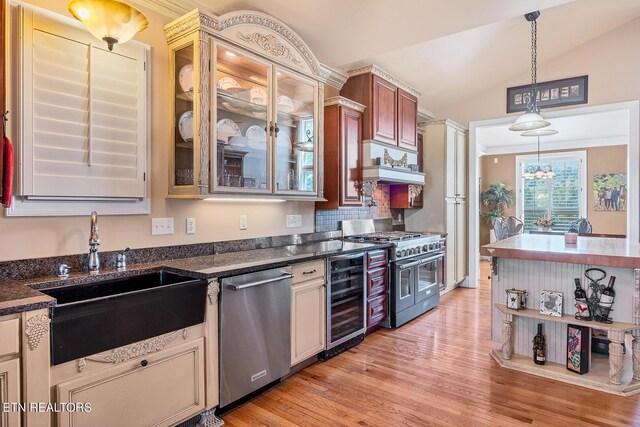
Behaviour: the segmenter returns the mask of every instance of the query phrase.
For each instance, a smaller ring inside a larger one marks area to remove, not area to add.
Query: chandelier
[[[540,138],[538,135],[537,146],[537,157],[538,163],[535,168],[534,166],[522,174],[522,178],[526,180],[545,180],[550,179],[555,177],[555,174],[552,169],[551,165],[543,167],[540,166]]]
[[[516,120],[514,124],[509,127],[509,130],[514,131],[523,132],[521,136],[538,136],[551,135],[558,132],[547,127],[551,124],[541,116],[538,104],[537,75],[537,19],[540,15],[540,11],[535,11],[524,15],[527,21],[531,22],[531,87],[527,102],[527,111]]]

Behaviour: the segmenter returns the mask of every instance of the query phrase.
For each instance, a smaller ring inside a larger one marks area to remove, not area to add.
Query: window
[[[518,201],[517,202],[517,215],[524,223],[525,231],[536,230],[535,220],[542,217],[551,218],[554,223],[551,230],[558,231],[566,231],[571,223],[577,219],[586,216],[586,195],[584,190],[586,181],[585,171],[586,159],[586,151],[568,153],[550,154],[541,154],[539,160],[537,155],[517,156],[516,161],[517,170],[516,172]],[[538,166],[542,169],[551,168],[556,175],[550,179],[523,179],[522,174],[527,171],[536,169]]]

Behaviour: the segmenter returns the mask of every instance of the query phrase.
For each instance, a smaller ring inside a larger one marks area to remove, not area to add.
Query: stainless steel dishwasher
[[[221,317],[220,330],[220,407],[224,407],[260,388],[290,373],[290,318],[292,269],[288,267],[274,269],[222,279],[221,283],[222,293],[220,305]]]

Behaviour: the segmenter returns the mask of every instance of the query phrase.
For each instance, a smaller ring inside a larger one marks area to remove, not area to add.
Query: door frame
[[[510,124],[515,120],[514,115],[495,119],[473,121],[469,123],[469,176],[468,204],[469,226],[469,282],[463,286],[474,288],[478,287],[480,274],[480,203],[479,158],[483,154],[482,147],[478,139],[478,129],[491,126]],[[639,140],[640,128],[640,100],[629,101],[567,109],[558,111],[545,112],[545,116],[549,119],[615,111],[626,111],[628,116],[627,171],[628,177],[628,194],[639,194],[640,184],[640,173],[637,167],[640,157],[640,144]],[[633,202],[628,205],[627,216],[627,238],[636,242],[640,240],[640,198],[636,198]]]

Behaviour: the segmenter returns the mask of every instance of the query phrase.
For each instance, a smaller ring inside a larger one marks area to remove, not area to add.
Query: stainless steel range
[[[444,266],[445,240],[441,235],[398,231],[376,232],[373,220],[359,220],[357,221],[344,221],[342,225],[344,237],[349,240],[364,242],[387,242],[394,245],[390,255],[390,273],[389,318],[385,326],[394,328],[400,326],[433,308],[440,302],[440,291],[444,286]]]

